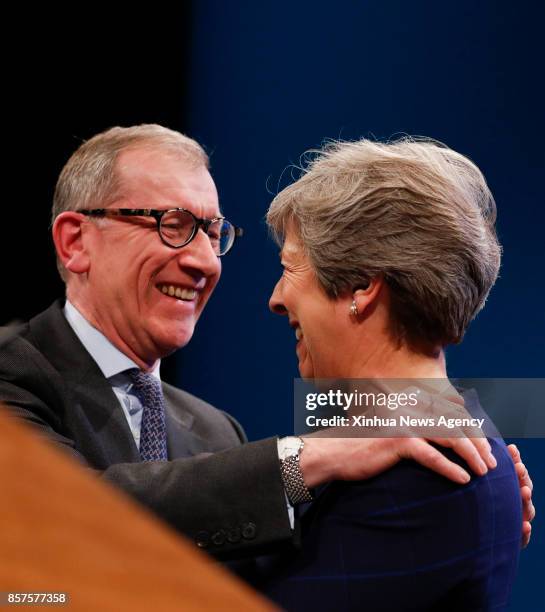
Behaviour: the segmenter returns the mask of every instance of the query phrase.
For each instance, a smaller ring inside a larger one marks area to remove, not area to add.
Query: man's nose
[[[287,310],[283,304],[282,291],[282,278],[276,284],[272,294],[269,300],[269,307],[272,312],[281,315],[287,315]]]
[[[203,275],[208,277],[219,274],[221,270],[221,263],[213,248],[209,238],[200,227],[193,240],[188,244],[180,249],[178,259],[180,267],[191,267],[198,271]]]

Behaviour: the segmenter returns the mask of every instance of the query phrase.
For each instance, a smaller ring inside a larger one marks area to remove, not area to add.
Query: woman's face
[[[290,325],[294,328],[297,340],[296,351],[299,362],[300,375],[304,378],[330,378],[342,375],[343,370],[342,366],[343,326],[338,326],[343,314],[348,318],[348,309],[343,300],[336,300],[329,298],[320,284],[299,240],[297,233],[290,227],[287,232],[281,254],[281,262],[284,269],[281,277],[275,287],[269,302],[270,309],[276,313],[288,316]]]

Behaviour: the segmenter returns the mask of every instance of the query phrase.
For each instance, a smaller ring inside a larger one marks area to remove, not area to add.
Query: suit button
[[[256,535],[257,528],[255,524],[252,522],[247,522],[249,523],[244,523],[242,526],[242,537],[245,539],[254,539]]]
[[[242,536],[241,537],[241,532],[240,528],[236,527],[235,528],[229,529],[227,533],[227,540],[231,543],[236,543],[240,541]]]
[[[202,531],[197,533],[194,539],[198,547],[202,548],[206,548],[209,546],[210,542],[210,534],[206,531]]]
[[[225,533],[223,530],[219,530],[221,531],[215,532],[212,536],[212,541],[216,546],[220,546],[224,544],[225,540]]]

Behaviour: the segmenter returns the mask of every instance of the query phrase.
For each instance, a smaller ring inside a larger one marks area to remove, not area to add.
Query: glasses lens
[[[195,226],[195,221],[191,214],[185,211],[169,211],[162,216],[160,227],[160,231],[162,236],[165,241],[172,246],[178,247],[184,245],[191,239]]]
[[[215,253],[218,255],[224,255],[229,251],[233,244],[235,236],[235,228],[229,221],[220,219],[211,223],[208,232],[209,237]]]

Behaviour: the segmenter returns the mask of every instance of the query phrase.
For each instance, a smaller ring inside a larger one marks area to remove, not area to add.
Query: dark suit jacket
[[[316,500],[301,519],[302,545],[299,553],[261,561],[263,577],[253,583],[290,612],[312,610],[323,612],[335,611],[396,612],[468,612],[505,610],[517,568],[521,535],[521,504],[518,482],[510,456],[501,439],[490,439],[499,466],[484,477],[475,477],[465,486],[458,485],[413,462],[405,461],[379,476],[360,483],[332,483],[322,488]],[[442,450],[448,457],[459,464],[464,463],[454,452]]]
[[[5,335],[0,350],[0,400],[9,405],[14,413],[33,425],[46,437],[73,455],[85,465],[102,472],[102,476],[137,499],[210,552],[219,556],[239,556],[273,548],[292,539],[281,478],[275,438],[245,445],[245,434],[235,420],[202,400],[164,383],[169,461],[143,463],[121,407],[107,380],[68,324],[58,302],[13,332]]]

